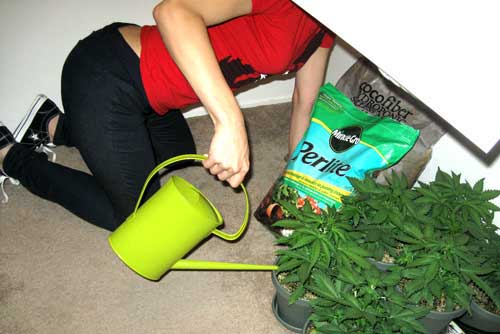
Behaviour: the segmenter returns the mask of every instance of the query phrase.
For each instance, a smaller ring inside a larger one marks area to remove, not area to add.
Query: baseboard
[[[251,108],[264,105],[270,105],[282,103],[290,102],[291,100],[290,96],[281,96],[277,97],[269,98],[259,100],[247,101],[238,101],[240,105],[240,108]],[[184,113],[184,117],[187,118],[202,116],[204,116],[208,114],[206,110],[203,106],[199,106],[188,111]]]

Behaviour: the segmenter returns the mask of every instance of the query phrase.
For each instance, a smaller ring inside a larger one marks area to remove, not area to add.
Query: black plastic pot
[[[477,329],[483,331],[483,332],[500,333],[500,316],[492,313],[486,310],[481,307],[473,301],[471,303],[471,314],[466,313],[458,319],[459,322],[464,324],[469,327]]]
[[[465,313],[465,309],[460,309],[455,311],[449,312],[442,312],[432,311],[423,318],[420,321],[426,329],[428,334],[438,334],[442,332],[449,324],[452,320],[459,317]]]
[[[299,300],[293,304],[289,304],[288,301],[291,294],[283,287],[282,287],[278,281],[275,270],[272,273],[272,281],[276,291],[272,304],[273,313],[279,322],[288,329],[297,333],[302,333],[304,326],[312,312],[312,308],[308,302],[304,300]]]
[[[389,271],[387,270],[396,264],[391,263],[387,263],[379,261],[376,260],[372,258],[368,258],[368,261],[375,265],[379,271],[383,271],[384,272]]]
[[[311,334],[308,331],[309,325],[310,327],[311,322],[312,321],[308,320],[303,327],[302,331],[300,332],[303,334]]]

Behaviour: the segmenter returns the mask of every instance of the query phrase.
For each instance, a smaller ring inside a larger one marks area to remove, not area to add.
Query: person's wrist
[[[212,96],[211,101],[209,99],[205,105],[209,114],[210,115],[215,126],[219,125],[223,126],[232,125],[230,124],[240,125],[244,124],[243,116],[238,104],[232,92],[229,94],[223,94]]]
[[[239,129],[244,128],[244,119],[241,113],[227,113],[218,117],[212,117],[215,128],[225,128],[230,127],[237,128]]]

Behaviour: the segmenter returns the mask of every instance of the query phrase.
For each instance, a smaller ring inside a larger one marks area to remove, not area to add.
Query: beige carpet
[[[10,196],[10,203],[0,206],[0,334],[25,334],[38,333],[51,334],[108,333],[112,334],[183,333],[289,333],[277,321],[271,311],[271,302],[274,292],[269,272],[175,271],[171,271],[158,282],[149,281],[138,276],[124,265],[112,252],[107,242],[108,232],[88,224],[56,205],[35,196],[24,189],[7,184],[6,189]],[[245,110],[252,150],[252,174],[247,183],[253,212],[283,166],[287,147],[287,134],[289,103]],[[274,259],[274,236],[252,216],[247,232],[239,242],[231,243],[212,237],[201,245],[189,256],[194,259],[257,263],[272,263]],[[234,231],[242,220],[244,205],[242,194],[233,192],[231,188],[218,183],[199,166],[176,172],[197,186],[215,203],[226,220],[225,231]],[[189,119],[200,154],[207,151],[212,131],[211,121],[206,116]],[[81,169],[86,169],[77,150],[60,147],[56,149],[59,163]]]

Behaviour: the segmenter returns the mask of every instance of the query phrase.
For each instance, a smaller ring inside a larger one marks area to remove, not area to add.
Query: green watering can
[[[245,196],[246,210],[243,223],[235,234],[228,234],[217,229],[223,222],[222,216],[210,201],[195,187],[181,177],[173,176],[149,199],[139,208],[142,197],[151,178],[161,169],[171,164],[185,160],[205,160],[206,156],[191,154],[187,154],[168,159],[159,165],[150,173],[143,187],[134,211],[108,238],[111,248],[126,265],[145,278],[152,280],[159,280],[169,269],[198,270],[277,270],[277,265],[265,265],[188,260],[182,258],[200,242],[211,234],[230,241],[238,239],[242,234],[247,226],[249,215],[249,203],[247,191],[242,184],[241,187]]]

